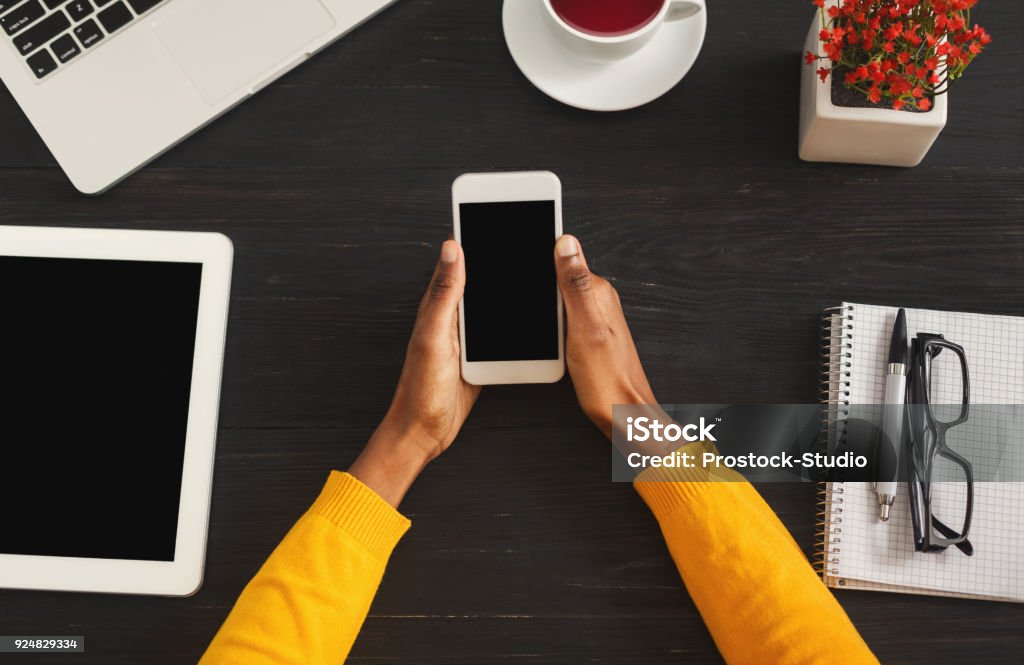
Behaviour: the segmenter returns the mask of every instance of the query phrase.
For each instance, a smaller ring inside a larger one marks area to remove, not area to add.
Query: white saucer
[[[675,86],[688,72],[697,58],[704,41],[707,22],[707,10],[688,18],[665,22],[650,41],[634,54],[612,63],[589,62],[572,53],[552,35],[542,0],[504,0],[503,27],[507,45],[515,62],[526,77],[538,88],[556,100],[578,108],[595,111],[617,111],[638,107],[657,99]]]

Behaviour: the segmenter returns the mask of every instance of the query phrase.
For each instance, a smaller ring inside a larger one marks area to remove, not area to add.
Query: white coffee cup
[[[611,62],[633,54],[645,45],[653,37],[664,22],[685,19],[705,10],[705,0],[664,0],[658,13],[650,20],[633,31],[619,35],[605,36],[588,33],[575,28],[564,20],[553,7],[551,0],[542,0],[553,34],[566,47],[574,53],[589,60],[600,62]]]

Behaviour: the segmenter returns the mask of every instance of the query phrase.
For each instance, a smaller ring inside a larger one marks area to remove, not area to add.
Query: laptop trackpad
[[[290,65],[291,56],[334,26],[334,18],[318,0],[179,0],[154,26],[163,43],[208,103],[212,105],[264,74],[272,74],[276,65]]]

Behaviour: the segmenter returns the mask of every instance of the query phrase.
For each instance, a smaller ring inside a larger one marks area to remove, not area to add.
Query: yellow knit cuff
[[[746,482],[742,475],[730,469],[718,468],[711,469],[698,466],[693,468],[679,467],[653,467],[645,469],[634,480],[634,487],[658,518],[668,515],[679,506],[707,490],[710,485],[720,482]],[[704,452],[717,452],[717,448],[709,442],[695,442],[681,447],[675,451],[691,454],[699,460]]]
[[[373,555],[379,559],[386,560],[403,535],[411,527],[411,522],[373,491],[350,474],[332,471],[318,498],[308,511],[323,517],[349,534],[360,543]]]

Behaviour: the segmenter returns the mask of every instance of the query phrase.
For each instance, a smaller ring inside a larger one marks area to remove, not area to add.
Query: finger
[[[428,288],[422,299],[419,312],[419,320],[436,332],[447,331],[457,319],[457,311],[465,286],[465,264],[463,251],[459,244],[453,240],[447,240],[442,244],[441,252]]]
[[[599,324],[602,319],[595,290],[596,276],[591,273],[579,242],[573,235],[562,235],[555,245],[555,259],[557,279],[565,304],[566,312],[571,326],[573,321],[579,321],[585,323]]]

